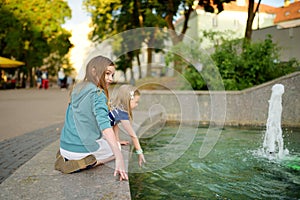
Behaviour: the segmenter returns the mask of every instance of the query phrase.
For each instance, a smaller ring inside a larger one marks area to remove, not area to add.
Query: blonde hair
[[[135,96],[140,96],[140,94],[139,90],[135,87],[131,85],[126,84],[121,86],[120,86],[117,93],[112,100],[111,105],[112,108],[115,109],[117,108],[125,111],[129,113],[128,114],[131,121],[132,119],[132,110],[130,106],[130,99],[131,101],[134,97]]]
[[[86,67],[86,73],[84,78],[85,79],[76,85],[78,91],[79,91],[89,82],[93,83],[94,84],[99,88],[102,90],[104,90],[104,92],[108,100],[109,100],[109,96],[108,89],[106,85],[105,77],[107,68],[109,66],[114,66],[115,68],[115,64],[108,58],[100,55],[91,59],[88,63]]]

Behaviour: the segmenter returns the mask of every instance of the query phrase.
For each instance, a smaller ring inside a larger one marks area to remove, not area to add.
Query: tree
[[[145,30],[143,34],[144,36],[145,34],[145,39],[144,41],[148,48],[147,49],[147,70],[146,75],[147,77],[151,76],[152,60],[152,55],[153,51],[157,53],[158,52],[162,52],[162,51],[164,44],[164,40],[165,40],[167,36],[162,32],[160,28],[164,28],[166,26],[166,22],[159,16],[155,13],[155,7],[148,2],[148,3],[144,3],[140,5],[143,5],[138,7],[139,19],[143,20],[139,20],[140,24],[140,27],[156,27],[150,31]],[[155,46],[159,48],[151,48]]]
[[[245,34],[245,39],[246,41],[250,41],[251,40],[252,32],[252,27],[253,21],[258,10],[260,5],[261,0],[258,1],[257,6],[255,9],[255,11],[254,9],[254,0],[249,0],[248,7],[248,15],[246,27]],[[254,12],[253,13],[253,9],[254,11]]]
[[[17,59],[25,62],[27,71],[26,71],[29,75],[31,86],[33,86],[33,69],[42,66],[44,59],[48,57],[53,53],[57,53],[62,60],[72,46],[69,40],[71,34],[60,26],[65,23],[65,19],[71,17],[71,11],[66,2],[62,1],[33,0],[29,1],[17,0],[11,0],[9,1],[2,1],[0,5],[0,22],[1,26],[0,33],[0,47],[1,45],[0,54],[9,57],[13,56]]]
[[[188,28],[188,21],[191,13],[193,12],[194,0],[153,0],[149,1],[127,0],[104,0],[100,1],[96,0],[85,0],[84,3],[88,12],[91,13],[92,19],[92,25],[93,29],[90,35],[91,40],[94,41],[100,42],[114,35],[123,31],[140,27],[157,27],[156,31],[149,33],[143,33],[144,40],[140,40],[146,43],[148,47],[152,47],[153,42],[158,40],[160,34],[160,28],[166,28],[171,29],[170,35],[173,45],[175,45],[183,40],[184,35]],[[204,0],[200,0],[199,5],[203,6],[207,12],[215,12],[216,8],[220,13],[223,9],[223,3],[232,1],[230,0],[216,0],[212,1]],[[180,32],[176,32],[175,27],[175,20],[181,10],[184,14],[184,26]],[[148,60],[147,75],[150,76],[153,48],[148,48]],[[134,55],[138,55],[138,50]]]
[[[90,34],[90,39],[96,42],[100,42],[117,34],[131,29],[147,27],[155,27],[153,26],[161,27],[162,20],[156,17],[153,10],[153,5],[148,1],[128,0],[116,1],[107,1],[105,0],[100,2],[96,0],[85,0],[84,3],[88,12],[91,13],[93,30]],[[151,46],[156,36],[161,35],[158,33],[154,34],[146,31],[140,33],[137,37],[137,35],[132,38],[128,37],[126,41],[122,40],[122,42],[135,43],[134,47],[135,46],[142,46],[143,41],[147,46]],[[136,56],[139,66],[139,77],[141,77],[141,69],[139,59],[140,49],[136,49],[129,55],[125,56],[127,63],[129,57],[132,61]],[[130,48],[120,45],[113,45],[118,47],[122,46],[122,51],[114,48],[116,56],[122,52],[127,52]],[[148,51],[148,63],[151,63],[152,53],[153,49],[149,48]],[[148,65],[147,70],[147,74],[149,77],[151,70],[151,65]],[[117,66],[122,68],[122,71],[126,72],[123,66]],[[136,44],[137,41],[141,44]],[[124,63],[123,61],[118,63]]]
[[[165,20],[167,25],[168,29],[173,30],[168,33],[170,33],[170,37],[174,46],[183,41],[184,36],[188,28],[188,22],[191,14],[194,10],[195,2],[198,1],[190,0],[157,0],[156,7],[157,12],[159,16]],[[206,12],[216,13],[220,13],[224,10],[223,3],[228,3],[236,0],[216,0],[212,1],[208,0],[199,0],[198,5],[202,6]],[[175,24],[176,20],[175,19],[182,10],[184,20],[183,25],[181,30],[177,31],[175,29]],[[175,61],[174,67],[178,72],[182,72],[183,67],[179,63]]]
[[[195,4],[193,3],[198,1],[190,0],[158,0],[157,9],[159,14],[166,22],[168,29],[174,30],[171,32],[171,39],[173,43],[173,45],[175,45],[182,41],[185,34],[188,28],[188,22],[191,14],[194,10],[194,8]],[[228,3],[236,0],[216,0],[212,1],[208,0],[199,0],[198,5],[202,6],[206,12],[217,13],[215,12],[219,13],[224,10],[223,5],[223,3]],[[175,31],[175,19],[180,11],[184,12],[183,13],[184,20],[183,24],[182,29],[178,32]]]

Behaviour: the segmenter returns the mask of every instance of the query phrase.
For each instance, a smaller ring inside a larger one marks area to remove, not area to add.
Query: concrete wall
[[[287,61],[293,58],[300,60],[300,44],[299,46],[300,40],[300,26],[296,27],[281,29],[279,29],[275,26],[271,26],[273,27],[264,28],[256,30],[253,30],[252,36],[252,40],[255,41],[262,41],[266,39],[267,35],[272,35],[272,38],[273,42],[277,43],[280,48],[283,48],[280,50],[280,54],[279,56],[281,61]]]
[[[300,72],[296,72],[294,73],[255,87],[241,91],[227,91],[220,92],[198,91],[142,91],[142,94],[138,110],[152,112],[159,110],[163,112],[166,120],[171,121],[178,121],[188,123],[194,123],[202,125],[215,124],[221,124],[233,126],[265,126],[268,115],[268,101],[271,96],[271,89],[274,84],[278,83],[283,84],[285,88],[285,92],[282,97],[282,103],[283,107],[282,116],[282,127],[300,127]]]

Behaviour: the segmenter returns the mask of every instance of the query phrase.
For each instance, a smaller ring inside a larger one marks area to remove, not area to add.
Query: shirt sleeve
[[[93,96],[94,98],[94,102],[93,110],[98,126],[101,131],[105,130],[107,128],[111,128],[110,121],[108,117],[108,108],[106,103],[107,101],[107,97],[106,99],[105,94],[98,89],[97,90]]]
[[[113,120],[116,125],[118,123],[122,120],[129,120],[129,117],[127,112],[119,109],[116,109],[110,112],[112,113],[109,113],[113,116]]]
[[[129,117],[127,112],[120,110],[119,111],[119,120],[129,120]]]

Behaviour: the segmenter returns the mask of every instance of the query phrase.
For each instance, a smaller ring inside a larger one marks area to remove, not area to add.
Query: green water
[[[146,200],[167,199],[300,199],[300,170],[294,169],[290,166],[300,166],[300,131],[283,130],[285,147],[289,150],[289,154],[284,159],[280,160],[275,159],[271,160],[259,155],[263,139],[263,130],[245,130],[229,128],[223,129],[217,143],[209,154],[203,159],[199,159],[199,151],[206,133],[208,129],[202,128],[198,129],[192,143],[186,148],[187,150],[182,154],[183,148],[177,148],[175,144],[170,148],[160,151],[175,137],[178,127],[172,126],[163,128],[163,130],[151,138],[142,139],[141,144],[144,150],[147,162],[145,166],[139,170],[130,173],[130,186],[132,199],[148,199]],[[166,156],[175,155],[181,155],[178,159],[164,167],[160,167],[159,162],[166,162],[163,156],[165,151],[172,152]],[[130,163],[129,169],[134,169],[137,165],[136,156],[132,156]],[[159,152],[160,157],[156,160],[154,155]],[[186,128],[186,134],[189,134],[189,128]],[[155,166],[159,166],[155,170],[150,170]]]

